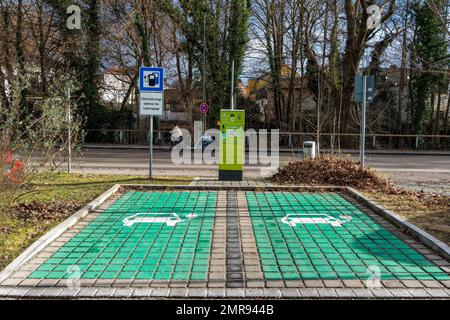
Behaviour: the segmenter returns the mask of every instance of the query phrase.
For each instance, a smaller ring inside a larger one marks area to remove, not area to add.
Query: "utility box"
[[[303,144],[303,159],[313,159],[315,158],[316,150],[316,143],[313,141],[304,141]]]
[[[224,181],[242,181],[243,177],[243,169],[245,158],[245,110],[240,110],[222,109],[220,112],[220,131],[219,154],[219,180]]]

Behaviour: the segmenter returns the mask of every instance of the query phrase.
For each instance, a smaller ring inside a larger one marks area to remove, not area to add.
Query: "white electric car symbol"
[[[176,213],[153,213],[147,212],[149,213],[138,213],[123,219],[123,224],[128,227],[133,225],[137,223],[164,223],[168,226],[174,226],[179,223],[185,221],[179,217]],[[193,219],[198,216],[194,214],[190,214],[186,216],[189,219]]]
[[[298,224],[328,224],[335,227],[339,227],[346,222],[352,219],[352,217],[347,215],[342,215],[338,218],[325,214],[288,214],[281,219],[282,222],[289,225],[294,227]]]

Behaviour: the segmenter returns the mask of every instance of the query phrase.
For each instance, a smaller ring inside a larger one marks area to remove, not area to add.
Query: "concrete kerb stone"
[[[119,190],[120,185],[115,185],[108,190],[64,221],[45,234],[36,241],[6,267],[0,274],[0,283],[11,276],[15,271],[41,251],[49,244],[71,227],[85,217],[91,212],[99,207],[108,198]]]
[[[227,191],[231,190],[240,191],[257,191],[267,189],[281,191],[285,191],[300,192],[304,191],[313,192],[325,191],[332,192],[344,191],[348,188],[339,186],[316,186],[294,185],[277,185],[259,186],[243,185],[239,186],[231,185],[165,185],[152,185],[120,184],[121,188],[120,191],[133,190],[143,191],[156,190],[168,190],[175,191],[173,190],[200,191],[210,190],[219,191]]]
[[[366,198],[363,194],[356,190],[352,188],[347,188],[348,191],[352,196],[378,214],[389,221],[402,230],[421,242],[425,245],[441,255],[447,260],[450,261],[450,247],[441,241],[437,239],[428,233],[389,210],[383,207],[374,201]]]

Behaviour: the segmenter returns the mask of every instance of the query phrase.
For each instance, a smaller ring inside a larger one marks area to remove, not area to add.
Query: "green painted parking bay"
[[[255,238],[264,275],[267,280],[332,279],[353,279],[366,280],[370,277],[378,276],[382,279],[417,280],[449,280],[450,277],[437,266],[392,233],[383,227],[365,213],[335,193],[251,192],[245,192]]]
[[[79,272],[82,279],[121,279],[166,280],[206,280],[207,278],[217,194],[216,192],[189,192],[165,191],[163,192],[127,192],[101,213],[77,234],[54,253],[49,259],[30,274],[29,278],[42,279],[62,279],[72,277],[74,270]]]

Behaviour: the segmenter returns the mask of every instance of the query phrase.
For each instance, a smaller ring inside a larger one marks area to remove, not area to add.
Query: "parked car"
[[[201,149],[203,152],[207,146],[215,142],[215,137],[213,136],[203,135],[198,142],[194,145],[194,149],[197,150]]]

